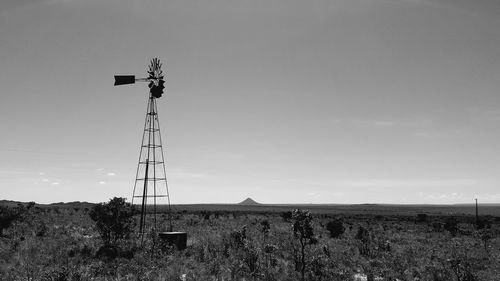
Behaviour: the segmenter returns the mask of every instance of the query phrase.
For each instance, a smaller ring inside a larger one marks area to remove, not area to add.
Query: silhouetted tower
[[[137,78],[133,75],[121,75],[115,76],[115,85],[133,84],[138,81],[147,82],[150,89],[140,152],[132,198],[132,204],[139,206],[141,212],[139,227],[139,232],[142,240],[148,224],[148,213],[152,213],[152,224],[153,232],[158,232],[157,223],[158,206],[162,205],[167,207],[168,213],[169,227],[171,232],[172,226],[171,217],[170,200],[166,175],[164,158],[156,100],[162,96],[165,82],[163,78],[160,61],[155,57],[150,63],[147,78]]]

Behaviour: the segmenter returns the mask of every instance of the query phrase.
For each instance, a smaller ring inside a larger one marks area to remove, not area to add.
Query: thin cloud
[[[421,116],[417,116],[405,117],[389,119],[383,119],[360,117],[353,117],[339,118],[330,120],[330,124],[336,125],[349,126],[361,128],[423,128],[430,127],[435,125],[435,123],[431,117],[426,114]]]
[[[259,181],[251,183],[250,186],[254,187],[258,186],[265,187],[305,187],[303,186],[313,187],[317,190],[322,190],[324,191],[333,188],[338,190],[359,189],[364,189],[369,190],[378,189],[413,188],[420,188],[424,189],[445,188],[470,187],[487,184],[490,184],[494,181],[486,179],[464,178],[432,179],[399,179],[383,178],[361,179],[346,179],[315,181],[311,181],[285,178],[283,179],[276,179],[264,181]],[[345,196],[344,192],[339,191],[335,194],[331,196]]]
[[[378,120],[363,118],[338,118],[340,119],[335,119],[331,120],[331,123],[335,125],[350,125],[358,127],[366,127],[364,128],[371,127],[377,128],[386,127],[394,127],[400,124],[398,121],[390,120]]]
[[[467,0],[385,0],[390,2],[399,3],[405,3],[415,5],[430,5],[453,9],[464,12],[470,14],[483,16],[493,16],[497,18],[498,14],[500,10],[500,2],[497,0],[473,0],[475,1]]]
[[[167,175],[168,177],[187,178],[192,178],[196,179],[207,178],[209,177],[209,175],[202,173],[193,172],[185,169],[177,168],[175,169],[174,169],[167,171]]]
[[[468,202],[473,203],[473,199],[476,198],[483,202],[498,202],[500,199],[500,193],[494,194],[489,193],[479,194],[475,195],[471,193],[456,192],[444,193],[430,193],[418,192],[418,196],[427,202],[431,201],[432,202]]]
[[[500,193],[496,193],[498,194],[480,194],[475,197],[476,198],[478,198],[478,200],[494,201],[496,202],[500,201]]]
[[[34,173],[29,171],[17,170],[0,170],[0,175],[8,177],[8,176],[12,176],[27,175],[34,175]]]
[[[433,139],[452,138],[458,137],[466,135],[466,130],[463,128],[457,128],[453,129],[429,130],[416,131],[412,133],[412,136],[419,138]]]
[[[411,134],[413,137],[429,139],[443,139],[469,136],[479,129],[483,129],[484,126],[497,126],[500,121],[500,110],[495,108],[481,107],[471,107],[467,108],[461,108],[457,109],[453,116],[445,115],[441,112],[436,112],[431,115],[433,122],[425,126],[416,127]]]
[[[18,8],[35,5],[44,5],[57,4],[66,2],[70,2],[72,0],[2,0],[0,4],[0,13],[4,12],[11,9]]]
[[[407,180],[391,179],[375,179],[353,180],[345,180],[333,181],[331,184],[334,186],[344,187],[367,188],[411,188],[415,187],[426,188],[436,188],[469,186],[473,186],[484,182],[484,180],[462,178],[464,179],[411,179]]]
[[[341,192],[330,192],[332,193],[328,193],[327,195],[333,197],[344,197],[345,195],[345,193]]]
[[[429,0],[385,0],[387,1],[395,3],[405,3],[417,5],[428,4],[436,4]]]
[[[480,123],[487,122],[495,122],[495,123],[500,121],[500,110],[498,109],[485,108],[473,107],[474,108],[470,108],[466,109],[466,110],[470,117],[472,122]]]

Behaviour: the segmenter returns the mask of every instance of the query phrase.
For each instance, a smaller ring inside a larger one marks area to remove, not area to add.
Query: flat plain
[[[500,280],[500,209],[498,205],[479,206],[481,226],[476,226],[474,205],[386,205],[372,204],[350,205],[327,205],[207,204],[173,205],[171,216],[174,231],[186,231],[188,236],[187,248],[182,251],[161,242],[151,227],[142,239],[136,233],[137,226],[132,225],[134,232],[119,239],[111,246],[105,246],[102,234],[90,216],[96,205],[83,202],[61,203],[45,205],[7,201],[2,201],[2,217],[8,212],[4,210],[16,211],[18,215],[9,225],[3,225],[0,240],[0,280],[9,280],[392,280],[459,280]],[[158,230],[167,231],[169,217],[164,208],[159,208]],[[150,214],[147,219],[150,226],[153,218]],[[139,220],[136,214],[132,221]]]

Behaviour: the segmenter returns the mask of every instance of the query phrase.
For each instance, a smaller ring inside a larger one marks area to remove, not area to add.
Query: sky
[[[208,1],[196,0],[5,0],[0,2],[0,199],[45,203],[77,201],[104,202],[115,196],[131,198],[134,185],[148,95],[147,85],[139,84],[113,87],[113,74],[132,74],[144,78],[150,59],[157,57],[162,61],[166,80],[165,96],[157,100],[170,196],[172,204],[207,203],[235,203],[250,197],[261,203],[371,203],[434,204],[473,203],[475,198],[484,203],[500,203],[500,2],[495,0],[215,0]]]

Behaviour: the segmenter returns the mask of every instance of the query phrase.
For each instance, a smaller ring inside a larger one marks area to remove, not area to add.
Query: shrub
[[[428,217],[427,214],[419,213],[421,214],[417,214],[416,221],[417,222],[422,223],[427,222]]]
[[[258,275],[259,257],[259,253],[257,248],[247,241],[244,246],[243,251],[244,249],[244,256],[243,261],[250,275],[254,277]]]
[[[431,226],[432,226],[433,231],[438,232],[442,232],[444,228],[444,223],[440,222],[432,222]]]
[[[234,231],[230,233],[231,243],[234,249],[235,248],[242,248],[244,245],[247,238],[246,232],[247,230],[247,226],[245,225],[243,225],[239,231]]]
[[[1,206],[0,207],[0,236],[3,236],[3,230],[9,227],[14,221],[20,217],[20,213],[19,211],[12,208]]]
[[[446,220],[444,225],[444,229],[448,231],[454,236],[458,231],[458,221],[453,217],[451,217]]]
[[[483,244],[485,252],[488,253],[488,248],[491,238],[492,240],[495,236],[495,235],[494,231],[490,228],[485,228],[478,230],[476,235],[479,237]]]
[[[270,229],[270,224],[268,220],[264,220],[262,221],[261,222],[261,231],[263,234],[265,238],[269,235]]]
[[[94,206],[89,213],[90,218],[96,223],[96,227],[103,241],[105,247],[109,248],[118,246],[119,240],[128,238],[132,232],[135,222],[133,218],[136,211],[130,203],[126,203],[124,198],[115,197],[107,203],[102,203]]]
[[[476,227],[478,230],[486,228],[490,228],[491,226],[491,222],[485,218],[482,218],[478,219],[476,223]]]
[[[33,201],[29,201],[31,202],[28,202],[26,206],[27,210],[29,210],[33,208],[36,204],[37,203]]]
[[[312,223],[313,223],[313,218],[310,212],[306,210],[295,209],[292,213],[293,233],[295,238],[299,240],[300,244],[300,268],[302,280],[305,280],[306,261],[305,260],[305,250],[308,245],[316,244],[317,240],[314,235]]]
[[[286,211],[288,212],[283,212],[281,215],[283,221],[286,222],[290,222],[292,218],[292,212],[290,211]]]
[[[345,232],[345,228],[341,219],[336,219],[329,222],[328,222],[326,227],[327,229],[330,233],[330,237],[333,238],[338,238]]]
[[[361,255],[368,255],[370,252],[370,242],[371,244],[370,232],[365,228],[361,226],[359,226],[355,239],[360,241],[362,243],[358,246]]]

